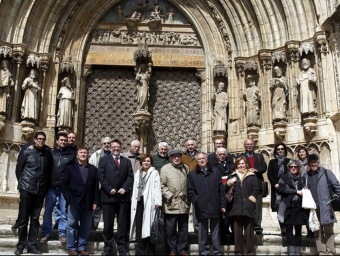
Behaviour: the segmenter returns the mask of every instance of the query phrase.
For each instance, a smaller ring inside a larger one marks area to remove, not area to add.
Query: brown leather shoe
[[[82,251],[78,251],[79,255],[89,255],[89,253],[87,251],[83,250]]]
[[[69,250],[68,255],[78,255],[78,252],[76,251],[70,251]]]

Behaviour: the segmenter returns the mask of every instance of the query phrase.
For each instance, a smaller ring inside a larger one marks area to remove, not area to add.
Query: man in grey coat
[[[307,185],[311,192],[317,207],[316,211],[318,219],[320,223],[320,229],[314,232],[314,236],[316,241],[317,250],[319,255],[331,255],[335,254],[334,241],[334,232],[333,227],[335,222],[337,222],[334,212],[330,205],[328,203],[331,197],[328,187],[329,183],[334,193],[340,196],[340,186],[339,182],[336,177],[331,170],[328,170],[323,167],[319,165],[319,159],[318,155],[314,154],[310,154],[308,157],[308,165],[310,169],[305,175]]]

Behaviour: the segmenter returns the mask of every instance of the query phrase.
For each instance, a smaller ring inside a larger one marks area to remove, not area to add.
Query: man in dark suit
[[[121,142],[118,140],[112,140],[111,145],[111,155],[103,157],[99,160],[98,170],[99,180],[101,184],[101,191],[100,196],[103,212],[104,227],[103,231],[104,249],[103,255],[112,255],[112,243],[114,239],[113,230],[115,216],[117,215],[117,247],[120,255],[128,255],[127,240],[128,240],[127,236],[130,214],[129,210],[131,201],[130,196],[130,189],[132,188],[134,175],[130,160],[120,155],[121,151]]]
[[[91,231],[93,210],[99,205],[99,191],[98,172],[96,167],[88,163],[88,149],[84,147],[78,147],[76,155],[77,161],[74,163],[68,165],[62,180],[61,187],[62,192],[67,204],[67,221],[66,240],[66,244],[68,255],[90,255],[86,250],[88,239]],[[79,221],[81,225],[77,225]],[[76,238],[77,231],[78,233]]]
[[[261,226],[262,218],[262,184],[264,180],[263,177],[263,172],[264,174],[267,170],[267,165],[265,161],[263,156],[254,152],[254,148],[255,144],[253,140],[254,139],[246,139],[244,142],[244,146],[246,151],[238,156],[239,157],[244,156],[247,160],[250,170],[251,171],[256,174],[258,182],[259,191],[259,195],[256,201],[256,212],[255,225],[254,229],[257,235],[258,234],[262,234],[263,230]]]
[[[214,152],[208,155],[208,164],[212,167],[213,167],[214,163],[218,161],[216,153],[217,148],[223,148],[224,146],[224,140],[220,139],[215,139],[214,142]],[[233,157],[229,154],[227,154],[227,156],[225,160],[228,166],[231,164],[232,166],[234,162],[233,160]]]

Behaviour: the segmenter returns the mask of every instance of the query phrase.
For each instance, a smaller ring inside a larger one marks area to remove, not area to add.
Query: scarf
[[[298,184],[300,179],[300,175],[299,174],[294,177],[289,171],[289,176],[291,177],[292,181],[292,183],[295,189],[298,190]],[[295,194],[294,193],[293,200],[294,201],[298,201],[299,199],[299,195]]]
[[[307,163],[307,158],[304,160],[298,160],[300,165],[301,165],[301,169],[300,174],[302,177],[307,171],[307,166],[308,168]]]
[[[278,177],[280,177],[284,172],[284,161],[286,157],[287,156],[279,156],[275,154],[274,156],[278,161],[279,170],[278,171]]]

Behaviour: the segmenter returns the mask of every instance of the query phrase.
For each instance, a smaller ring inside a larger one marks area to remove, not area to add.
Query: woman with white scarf
[[[279,187],[278,182],[280,178],[281,175],[288,172],[287,164],[289,163],[290,159],[291,158],[287,158],[287,149],[285,144],[284,143],[280,143],[275,146],[274,151],[274,159],[270,160],[268,166],[268,178],[271,184],[271,208],[273,212],[277,212],[278,210],[278,206],[280,202],[280,195],[278,195],[278,189]],[[283,223],[279,222],[281,230],[281,235],[284,236],[285,234],[285,229]]]

